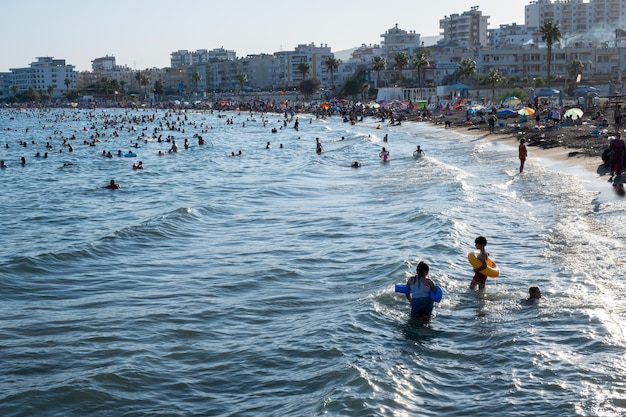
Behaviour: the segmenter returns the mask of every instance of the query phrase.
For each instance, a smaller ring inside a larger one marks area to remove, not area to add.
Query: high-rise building
[[[525,22],[527,26],[541,27],[546,21],[552,21],[558,25],[562,35],[562,41],[566,44],[571,42],[588,41],[598,41],[611,42],[615,40],[615,29],[626,29],[626,0],[591,0],[587,2],[580,0],[560,0],[556,1],[548,0],[534,0],[525,6]]]
[[[477,5],[470,8],[470,10],[460,14],[454,14],[447,16],[440,20],[440,26],[443,38],[437,43],[440,45],[453,44],[469,48],[476,48],[487,45],[487,33],[489,16],[483,16]]]

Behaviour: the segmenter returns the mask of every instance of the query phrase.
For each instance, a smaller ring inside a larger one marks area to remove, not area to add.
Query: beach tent
[[[506,97],[503,101],[503,104],[509,106],[515,106],[521,104],[522,102],[518,97],[514,96],[508,96],[510,97]]]
[[[497,111],[497,116],[500,117],[518,116],[519,115],[516,111],[509,108],[505,108]]]

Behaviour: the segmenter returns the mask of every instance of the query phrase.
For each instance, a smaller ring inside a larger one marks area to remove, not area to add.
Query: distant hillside
[[[345,62],[346,62],[350,59],[351,55],[354,50],[358,49],[358,47],[333,52],[335,57]],[[431,46],[437,43],[443,36],[422,36],[421,39],[425,47],[426,46]]]

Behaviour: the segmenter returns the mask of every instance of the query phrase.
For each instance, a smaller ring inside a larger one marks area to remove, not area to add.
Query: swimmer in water
[[[114,179],[111,179],[109,185],[108,185],[104,188],[111,189],[117,189],[121,188],[121,185],[116,183]]]
[[[379,153],[379,157],[385,162],[389,159],[389,151],[387,151],[385,147],[382,147],[382,151]]]

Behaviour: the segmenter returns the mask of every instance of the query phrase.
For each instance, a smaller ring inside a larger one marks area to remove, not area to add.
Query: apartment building
[[[11,85],[17,87],[19,92],[24,92],[32,88],[39,91],[52,91],[52,97],[60,97],[66,89],[74,88],[76,79],[75,66],[66,64],[65,60],[48,57],[38,57],[36,61],[24,68],[11,68]]]
[[[582,41],[601,41],[611,42],[614,38],[616,29],[626,29],[626,2],[622,0],[591,0],[587,2],[580,0],[532,0],[525,8],[525,25],[539,27],[546,21],[552,21],[558,24],[562,35],[563,43]]]
[[[459,14],[454,14],[447,16],[440,20],[440,28],[443,39],[438,42],[439,45],[454,44],[468,48],[477,48],[487,45],[487,33],[489,20],[489,16],[483,16],[477,5],[470,8],[470,10]]]

